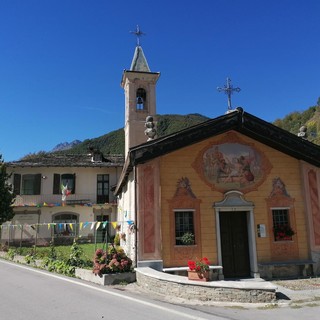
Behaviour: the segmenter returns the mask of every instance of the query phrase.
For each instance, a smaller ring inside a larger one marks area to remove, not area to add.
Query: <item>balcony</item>
[[[46,194],[41,195],[18,195],[15,200],[13,204],[14,207],[19,207],[23,206],[30,207],[40,207],[47,206],[52,207],[65,205],[63,206],[85,205],[106,204],[107,201],[104,202],[102,198],[98,196],[98,203],[96,194],[72,194],[67,197],[65,203],[62,202],[62,195]],[[108,204],[113,204],[114,198],[110,194]]]

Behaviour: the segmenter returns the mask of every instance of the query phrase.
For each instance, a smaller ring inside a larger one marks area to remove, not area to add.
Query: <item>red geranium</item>
[[[203,273],[207,271],[209,271],[209,266],[210,262],[209,262],[208,258],[204,257],[203,258],[194,260],[189,260],[188,262],[188,266],[191,271],[195,270],[195,271],[199,273]]]

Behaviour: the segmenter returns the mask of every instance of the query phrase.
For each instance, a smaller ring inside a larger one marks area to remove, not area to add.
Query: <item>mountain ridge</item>
[[[70,149],[77,145],[81,143],[82,141],[76,139],[71,142],[63,142],[56,145],[50,152],[54,152],[66,150]]]
[[[277,119],[272,123],[281,128],[294,134],[298,134],[300,127],[304,125],[308,130],[308,140],[316,144],[320,145],[320,105],[310,107],[306,110],[301,112],[296,111],[289,114],[282,119]],[[79,143],[76,143],[69,148],[56,151],[52,150],[51,153],[68,153],[73,154],[86,153],[92,148],[101,151],[104,155],[119,154],[124,155],[124,128],[120,128],[93,139],[87,139]],[[211,119],[211,118],[195,113],[184,115],[173,114],[157,115],[155,119],[158,137],[162,137]],[[23,160],[44,154],[50,153],[51,152],[40,151],[37,153],[27,155],[19,160]],[[75,141],[81,141],[79,140],[75,140],[71,142],[61,143],[56,146],[63,145],[69,146]]]

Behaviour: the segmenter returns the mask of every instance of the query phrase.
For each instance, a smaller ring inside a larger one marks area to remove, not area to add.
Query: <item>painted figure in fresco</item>
[[[255,181],[254,180],[254,176],[252,172],[251,171],[251,166],[252,158],[247,158],[243,156],[240,156],[240,157],[238,160],[241,166],[242,174],[244,181],[249,182]]]
[[[242,175],[242,167],[237,158],[234,157],[231,163],[229,163],[229,172],[227,177],[225,180],[225,182],[234,182],[234,180]]]
[[[211,155],[211,165],[213,168],[213,175],[215,179],[216,182],[219,182],[219,177],[220,179],[221,174],[227,174],[229,170],[228,165],[226,161],[222,152],[220,152],[218,147],[216,146],[213,153]]]
[[[210,149],[209,147],[203,155],[203,173],[208,182],[215,185],[220,188],[230,189],[231,188],[238,188],[242,189],[254,185],[260,181],[263,173],[261,167],[261,156],[255,149],[250,146],[237,143],[225,143],[220,145],[213,145]]]
[[[283,181],[278,177],[277,177],[273,179],[272,184],[272,192],[270,193],[270,197],[273,197],[279,195],[285,196],[289,197],[289,194],[287,192],[286,187]]]

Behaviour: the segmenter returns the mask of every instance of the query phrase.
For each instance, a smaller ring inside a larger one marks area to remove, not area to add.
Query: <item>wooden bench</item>
[[[285,267],[296,266],[300,268],[300,271],[301,275],[305,277],[310,276],[310,267],[311,265],[312,267],[315,262],[311,260],[295,260],[291,261],[283,261],[267,262],[263,262],[258,264],[259,267],[263,268],[264,274],[269,278],[267,279],[272,279],[273,277],[273,272],[275,267]]]

